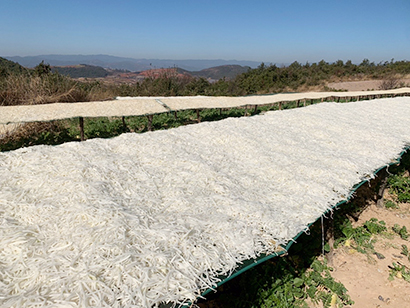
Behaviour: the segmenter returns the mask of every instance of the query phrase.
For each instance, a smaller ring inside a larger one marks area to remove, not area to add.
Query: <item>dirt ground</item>
[[[390,267],[394,261],[397,264],[406,266],[407,271],[410,269],[410,263],[407,257],[401,254],[402,245],[407,245],[410,249],[410,241],[401,239],[397,234],[388,238],[381,236],[375,238],[375,251],[381,254],[384,258],[377,257],[376,255],[366,255],[358,252],[348,246],[344,246],[335,250],[332,268],[334,269],[332,276],[346,287],[350,296],[355,304],[347,307],[357,308],[390,307],[410,307],[410,283],[399,277],[395,277],[391,282],[389,279]],[[410,204],[400,204],[400,209],[393,209],[379,208],[373,203],[363,211],[358,221],[354,223],[354,227],[361,225],[366,221],[374,217],[385,222],[389,232],[395,224],[404,225],[410,231]],[[385,198],[390,199],[387,192]]]
[[[326,85],[330,88],[338,90],[357,91],[378,90],[382,80],[366,80],[362,81],[357,81],[335,82],[329,83]],[[410,85],[410,78],[406,78],[401,80],[405,85]]]

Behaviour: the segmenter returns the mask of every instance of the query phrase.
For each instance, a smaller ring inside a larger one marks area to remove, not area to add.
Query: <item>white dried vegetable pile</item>
[[[141,134],[125,134],[109,140],[95,139],[80,143],[68,143],[58,146],[38,146],[0,153],[0,307],[152,307],[164,302],[180,302],[194,299],[202,291],[218,282],[218,274],[230,274],[241,261],[272,251],[276,245],[287,243],[326,210],[347,195],[353,186],[398,155],[410,142],[410,98],[405,97],[343,104],[325,103],[297,109],[271,112],[259,116],[230,119]]]

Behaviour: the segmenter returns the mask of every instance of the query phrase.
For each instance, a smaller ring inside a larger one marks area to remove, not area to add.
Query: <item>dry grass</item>
[[[50,132],[55,132],[60,130],[63,126],[62,121],[54,121],[52,122],[44,122],[22,123],[20,124],[14,129],[10,132],[6,132],[0,139],[0,149],[4,145],[13,143],[14,142],[22,142],[27,139],[33,138],[33,136],[37,136],[43,133]]]
[[[113,91],[109,88],[100,85],[99,83],[89,84],[80,83],[64,76],[56,74],[50,74],[41,77],[20,75],[11,75],[4,79],[0,84],[0,106],[22,105],[43,104],[61,102],[82,102],[96,100],[103,100],[114,96]]]
[[[379,89],[382,90],[387,90],[399,88],[404,86],[403,76],[402,75],[392,74],[387,76],[380,82]]]

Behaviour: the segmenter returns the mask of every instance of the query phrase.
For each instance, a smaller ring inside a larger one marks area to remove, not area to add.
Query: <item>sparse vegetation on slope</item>
[[[51,71],[66,76],[73,78],[102,78],[107,76],[110,74],[107,70],[103,68],[98,66],[94,66],[83,64],[79,65],[73,66],[66,66],[62,67],[56,66],[51,67]]]
[[[29,74],[25,74],[26,81],[20,81],[30,86],[13,86],[16,81],[15,75],[21,76],[25,70],[21,69],[16,63],[15,67],[6,60],[8,64],[7,69],[3,69],[0,80],[0,105],[25,104],[58,101],[81,101],[93,99],[106,99],[116,96],[184,96],[197,95],[220,96],[233,96],[310,90],[319,88],[326,89],[325,83],[330,80],[371,79],[384,79],[380,86],[384,89],[402,86],[401,77],[406,74],[410,74],[410,62],[406,61],[390,62],[375,64],[366,59],[357,66],[350,61],[330,63],[323,61],[311,64],[307,63],[303,65],[297,62],[285,67],[261,64],[257,69],[249,69],[232,79],[226,78],[220,79],[216,82],[210,82],[205,77],[193,78],[185,71],[176,68],[147,71],[145,78],[132,84],[106,85],[101,83],[75,82],[60,74],[60,68],[55,73],[49,65],[41,63]],[[40,74],[43,82],[33,82],[42,86],[47,84],[53,88],[61,82],[61,88],[56,95],[54,90],[46,90],[49,99],[39,99],[37,93],[32,93],[36,98],[28,98],[26,88],[32,88],[30,79],[38,78]],[[82,66],[77,68],[65,68],[67,75],[71,69],[78,72],[85,70],[93,76],[101,76],[109,73],[104,69],[90,66]],[[212,77],[214,73],[220,76],[224,75],[224,68],[231,73],[233,66],[222,66],[209,69],[206,76]],[[67,84],[72,85],[70,95],[67,94]],[[48,71],[38,74],[39,69],[48,69]],[[79,75],[73,75],[86,77],[84,72]],[[73,94],[81,91],[81,95]],[[26,92],[23,96],[20,91]],[[16,96],[21,98],[16,100]]]
[[[221,79],[213,84],[206,79],[201,77],[193,80],[182,79],[177,76],[164,75],[161,80],[145,80],[140,83],[124,88],[124,94],[131,93],[135,95],[219,95],[233,96],[287,92],[300,92],[320,88],[326,90],[326,82],[334,80],[384,79],[380,86],[384,89],[389,89],[403,86],[400,77],[410,73],[410,62],[406,61],[392,62],[394,61],[375,64],[366,59],[357,66],[350,61],[342,62],[328,63],[322,60],[318,63],[307,63],[303,65],[295,61],[289,66],[283,67],[261,64],[257,69],[250,69],[232,79]]]
[[[0,79],[0,106],[40,104],[60,102],[76,102],[106,99],[109,97],[113,97],[113,93],[109,87],[105,86],[98,82],[81,83],[58,73],[53,73],[49,65],[42,62],[33,69],[27,70],[8,66]]]
[[[221,66],[213,67],[205,69],[204,69],[200,71],[190,72],[192,76],[204,77],[202,78],[208,79],[208,78],[213,80],[226,79],[233,79],[239,75],[245,73],[251,69],[250,67],[246,67],[238,65],[225,65]]]
[[[28,69],[25,68],[17,63],[14,62],[0,57],[0,80],[5,78],[11,74],[21,74],[28,73]]]

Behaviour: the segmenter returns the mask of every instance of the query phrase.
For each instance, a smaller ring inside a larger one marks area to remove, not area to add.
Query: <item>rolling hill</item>
[[[27,71],[27,69],[15,62],[8,60],[4,58],[0,57],[0,76],[4,76],[8,73],[22,73]]]
[[[117,69],[133,71],[141,71],[159,68],[168,68],[175,67],[191,71],[199,71],[211,67],[227,65],[233,65],[248,66],[255,69],[261,63],[254,61],[222,60],[221,59],[213,60],[190,59],[186,60],[156,59],[138,59],[112,56],[108,55],[39,55],[37,56],[28,56],[24,57],[14,56],[8,56],[4,58],[16,62],[23,66],[31,68],[37,65],[42,61],[51,65],[52,66],[70,66],[82,64],[97,66],[110,69]]]
[[[224,78],[229,79],[233,79],[238,75],[247,72],[247,71],[252,68],[248,66],[232,65],[220,65],[222,66],[218,66],[205,69],[198,71],[191,72],[191,76],[192,75],[196,77],[203,77],[207,79],[220,80],[218,79]]]
[[[79,77],[88,78],[103,78],[109,75],[110,73],[105,69],[99,66],[95,66],[83,64],[79,64],[81,65],[69,66],[53,66],[52,68],[52,72],[57,72],[63,75],[70,76],[68,77],[75,78],[81,78]]]
[[[179,68],[155,69],[144,70],[144,71],[138,73],[120,70],[116,70],[106,69],[102,67],[83,64],[78,65],[64,66],[52,66],[52,72],[56,72],[74,78],[103,78],[114,75],[120,78],[125,74],[126,75],[132,74],[134,76],[140,76],[141,78],[152,77],[157,78],[163,75],[165,72],[170,71],[176,72],[178,76],[183,76],[200,78],[204,78],[213,81],[218,80],[222,78],[231,79],[235,78],[237,75],[248,71],[251,67],[236,65],[225,65],[213,67],[197,71],[190,71]]]

